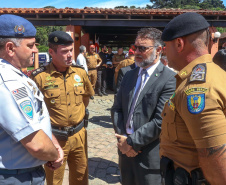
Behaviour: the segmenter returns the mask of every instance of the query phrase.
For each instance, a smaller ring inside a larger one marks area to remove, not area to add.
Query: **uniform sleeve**
[[[97,59],[98,63],[101,63],[102,61],[102,60],[99,55],[100,54],[97,54],[98,58]]]
[[[0,107],[1,112],[0,115],[0,125],[2,129],[3,129],[17,142],[24,138],[32,133],[41,129],[41,127],[38,114],[36,111],[34,103],[30,97],[26,95],[25,91],[25,87],[22,87],[17,89],[15,88],[16,97],[12,94],[8,87],[3,84],[0,87],[0,92],[1,96]],[[20,82],[14,81],[14,83],[18,83]],[[23,93],[19,93],[22,92],[23,90]]]
[[[207,84],[200,85],[196,84],[191,87],[187,89],[204,88],[208,90],[204,93],[197,93],[187,94],[184,92],[182,92],[180,100],[183,101],[179,104],[183,105],[178,110],[182,112],[180,114],[185,122],[190,134],[194,141],[197,148],[207,148],[221,145],[226,143],[226,125],[225,112],[226,114],[225,105],[225,96],[222,95],[226,93],[223,93]]]
[[[86,72],[85,71],[84,69],[84,86],[85,94],[83,95],[88,96],[93,96],[95,94],[90,81]]]

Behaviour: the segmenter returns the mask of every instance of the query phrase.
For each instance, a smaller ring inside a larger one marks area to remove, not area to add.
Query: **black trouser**
[[[113,83],[114,73],[114,69],[112,68],[107,68],[106,71],[107,75],[106,84],[107,82],[107,87],[109,90],[113,90]]]
[[[100,69],[98,69],[97,74],[97,82],[96,86],[97,90],[97,93],[104,92],[105,94],[106,90],[106,75],[107,77],[106,73],[106,69],[102,68]]]

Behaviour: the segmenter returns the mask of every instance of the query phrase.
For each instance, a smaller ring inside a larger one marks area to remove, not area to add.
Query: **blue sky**
[[[116,6],[122,6],[120,5],[127,6],[131,6],[133,5],[137,7],[146,7],[146,4],[150,4],[150,0],[0,0],[0,7],[3,8],[42,8],[46,6],[53,6],[57,8],[64,8],[66,7],[77,8],[92,7],[113,8]]]
[[[147,5],[145,4],[150,4],[150,0],[0,0],[0,7],[3,8],[42,8],[46,6],[54,6],[57,8],[63,8],[67,7],[76,8],[93,7],[104,8],[113,8],[116,6],[122,6],[120,5],[127,6],[131,6],[133,5],[137,7],[144,7]],[[224,5],[226,6],[226,0],[223,0]]]

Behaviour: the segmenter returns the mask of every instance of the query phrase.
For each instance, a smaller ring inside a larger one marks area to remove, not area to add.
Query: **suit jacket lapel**
[[[129,93],[128,109],[128,113],[129,113],[131,105],[133,100],[133,96],[135,89],[138,76],[139,70],[141,68],[137,67],[137,68],[133,70],[135,70],[134,75],[135,76],[131,78],[131,83],[130,83],[132,87],[132,89]]]
[[[160,76],[163,69],[163,65],[160,61],[160,63],[152,74],[147,82],[144,87],[139,96],[135,107],[140,103],[144,96],[151,87]]]

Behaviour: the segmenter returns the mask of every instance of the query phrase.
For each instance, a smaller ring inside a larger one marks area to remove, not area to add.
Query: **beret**
[[[205,29],[209,27],[210,25],[202,15],[193,12],[189,12],[180,15],[176,17],[169,22],[164,29],[161,37],[163,41],[170,41],[176,39],[176,38],[185,36]]]
[[[50,34],[48,39],[48,43],[49,42],[56,45],[69,45],[73,43],[74,42],[72,38],[68,33],[61,31],[55,31],[51,33]]]
[[[25,19],[19,16],[14,15],[10,14],[4,14],[0,16],[0,37],[3,38],[28,38],[35,37],[36,33],[36,30],[32,23]]]

